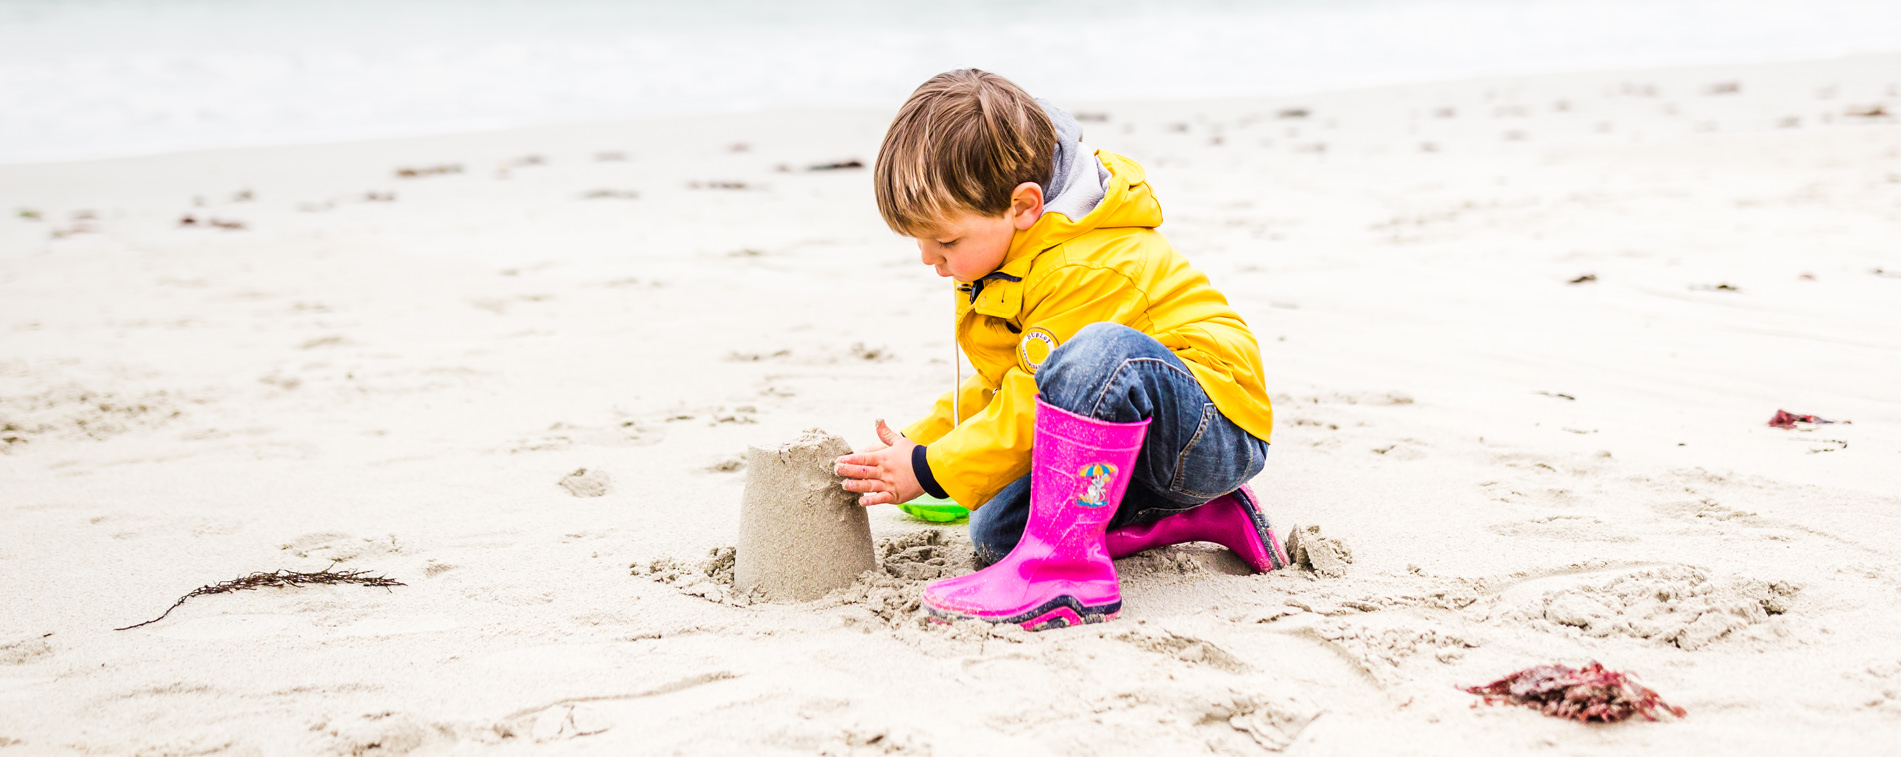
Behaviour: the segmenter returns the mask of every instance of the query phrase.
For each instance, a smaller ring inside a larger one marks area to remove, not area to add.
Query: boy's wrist
[[[927,445],[920,445],[914,447],[911,454],[911,465],[913,474],[921,489],[928,495],[941,499],[947,498],[947,495],[938,483],[929,465],[927,451]]]

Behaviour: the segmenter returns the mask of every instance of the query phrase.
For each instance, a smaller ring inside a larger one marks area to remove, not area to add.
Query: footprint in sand
[[[307,754],[331,754],[355,757],[372,757],[407,754],[437,742],[449,741],[453,738],[447,728],[425,723],[405,713],[381,712],[361,715],[323,723],[313,728],[314,733]]]
[[[604,496],[612,490],[611,477],[604,471],[598,468],[584,468],[576,470],[561,479],[557,484],[571,495],[580,498],[590,498]]]
[[[1178,634],[1170,631],[1131,630],[1114,637],[1139,649],[1166,656],[1191,664],[1213,668],[1231,673],[1245,673],[1250,668],[1245,662],[1214,643],[1194,636]]]
[[[1400,460],[1417,460],[1427,457],[1426,445],[1415,440],[1409,439],[1403,439],[1374,447],[1371,451],[1387,459]]]
[[[209,731],[199,733],[154,735],[150,741],[145,741],[131,752],[137,755],[175,755],[182,757],[204,755],[237,755],[261,753],[255,747],[232,749],[239,743],[229,735]],[[5,746],[4,741],[0,741],[0,746]]]
[[[1850,672],[1847,677],[1862,684],[1868,688],[1871,696],[1862,703],[1867,707],[1884,709],[1894,712],[1901,712],[1901,660],[1889,660],[1870,665],[1863,669]]]
[[[1198,724],[1205,730],[1214,730],[1220,736],[1219,729],[1224,725],[1238,735],[1247,737],[1261,748],[1276,752],[1284,751],[1291,746],[1309,724],[1322,713],[1318,708],[1290,698],[1253,695],[1237,695],[1229,701],[1217,703],[1209,708]],[[1225,752],[1240,754],[1253,750],[1229,747]],[[1223,738],[1211,739],[1211,747]]]
[[[567,449],[576,446],[600,446],[613,447],[646,446],[658,443],[665,437],[665,429],[636,419],[624,418],[601,426],[581,425],[559,422],[552,424],[545,432],[519,440],[508,451],[516,453]]]
[[[184,415],[184,402],[192,401],[164,392],[156,392],[137,397],[94,391],[75,386],[67,386],[29,395],[0,396],[0,453],[44,439],[100,440],[137,430],[153,427]]]
[[[546,709],[536,716],[531,731],[532,738],[537,742],[547,742],[597,734],[610,729],[614,724],[612,718],[597,708],[584,704],[561,704]]]
[[[340,563],[360,558],[400,554],[404,551],[394,534],[375,538],[354,536],[337,532],[318,532],[299,536],[279,548],[301,558],[319,559]]]
[[[46,636],[31,636],[0,643],[0,665],[19,665],[38,661],[53,654],[53,649]]]
[[[1466,650],[1478,647],[1478,643],[1433,621],[1406,614],[1369,613],[1350,617],[1332,618],[1312,626],[1305,631],[1322,641],[1343,657],[1356,665],[1378,685],[1390,688],[1409,679],[1399,671],[1414,659],[1426,655],[1440,663],[1450,664],[1462,658]]]
[[[760,350],[741,351],[737,350],[730,352],[725,359],[731,362],[758,362],[774,360],[784,360],[791,357],[792,353],[790,349],[764,349]]]
[[[1494,524],[1487,527],[1488,531],[1501,536],[1515,538],[1528,538],[1567,542],[1584,541],[1623,542],[1635,541],[1635,537],[1617,531],[1612,525],[1594,517],[1569,515],[1556,515],[1526,520]]]
[[[642,691],[603,692],[547,704],[539,704],[503,717],[494,723],[494,731],[508,737],[525,737],[544,743],[603,733],[620,723],[637,722],[644,728],[643,737],[698,731],[699,743],[671,745],[644,738],[641,753],[705,753],[705,740],[714,730],[723,742],[732,739],[731,723],[756,722],[761,713],[740,709],[743,701],[782,715],[784,700],[768,698],[761,688],[729,672],[719,671],[685,678]],[[771,699],[772,704],[757,704]]]
[[[1616,636],[1644,639],[1688,650],[1700,649],[1721,640],[1746,636],[1758,626],[1771,623],[1794,609],[1798,588],[1786,582],[1738,576],[1713,575],[1704,569],[1685,565],[1669,564],[1585,571],[1533,579],[1506,587],[1490,601],[1473,608],[1480,620],[1526,625],[1546,631],[1602,638]]]
[[[845,725],[843,732],[829,739],[819,749],[818,754],[863,755],[932,755],[931,745],[923,734],[882,725],[857,723]]]

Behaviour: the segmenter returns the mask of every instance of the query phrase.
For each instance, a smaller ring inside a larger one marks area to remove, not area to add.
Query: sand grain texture
[[[580,468],[562,478],[558,483],[563,488],[576,497],[602,497],[611,490],[611,478],[606,472],[596,468]]]
[[[1353,558],[1351,549],[1342,541],[1325,536],[1319,525],[1307,525],[1290,529],[1287,534],[1285,546],[1292,564],[1326,578],[1339,578],[1345,576]]]
[[[746,485],[741,508],[741,524],[735,557],[735,588],[742,594],[762,593],[767,599],[801,601],[815,599],[832,590],[850,586],[860,574],[877,568],[867,513],[832,471],[834,458],[852,451],[843,439],[813,428],[792,441],[775,449],[749,448]]]
[[[922,587],[971,570],[966,526],[920,524],[891,507],[857,508],[825,470],[844,441],[779,451],[814,426],[870,443],[876,418],[915,419],[949,388],[953,290],[879,220],[867,170],[776,170],[874,156],[895,109],[728,113],[363,142],[235,149],[0,169],[0,755],[514,755],[518,754],[1339,755],[1512,756],[1891,754],[1901,737],[1901,454],[1901,117],[1901,89],[1901,55],[1776,64],[1576,73],[1229,101],[1061,103],[1087,120],[1087,143],[1139,160],[1163,204],[1167,239],[1217,286],[1256,335],[1275,412],[1274,448],[1254,485],[1264,512],[1312,566],[1256,575],[1215,544],[1168,546],[1118,561],[1124,610],[1112,623],[1041,633],[920,618]],[[1635,674],[1689,717],[1588,728],[1519,708],[1478,708],[1463,690],[1532,666],[1592,662]],[[118,633],[211,578],[332,566],[402,579],[400,590],[324,585],[227,593],[188,601],[163,622]],[[760,602],[734,589],[741,540],[799,591],[849,584],[808,602]],[[577,468],[614,474],[605,496],[577,496],[557,483]],[[1788,431],[1764,424],[1778,408],[1855,422]],[[463,171],[397,179],[395,169],[449,165]],[[180,226],[183,214],[245,227]]]

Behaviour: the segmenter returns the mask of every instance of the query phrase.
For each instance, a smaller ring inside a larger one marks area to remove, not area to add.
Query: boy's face
[[[995,271],[1001,266],[1016,230],[1009,216],[989,217],[966,211],[961,211],[916,238],[922,263],[933,267],[939,276],[952,278],[961,283],[973,282]]]
[[[1041,187],[1034,183],[1023,183],[1013,190],[1010,207],[1000,216],[987,216],[967,210],[959,210],[932,228],[924,231],[916,238],[922,263],[933,267],[939,276],[952,278],[961,283],[973,282],[997,270],[1009,251],[1015,232],[1029,229],[1042,214],[1043,200]]]

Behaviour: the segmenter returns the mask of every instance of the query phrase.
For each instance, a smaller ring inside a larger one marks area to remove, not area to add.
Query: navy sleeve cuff
[[[947,495],[937,482],[929,467],[926,445],[918,445],[913,449],[912,458],[913,472],[920,485],[928,495],[945,500]]]

